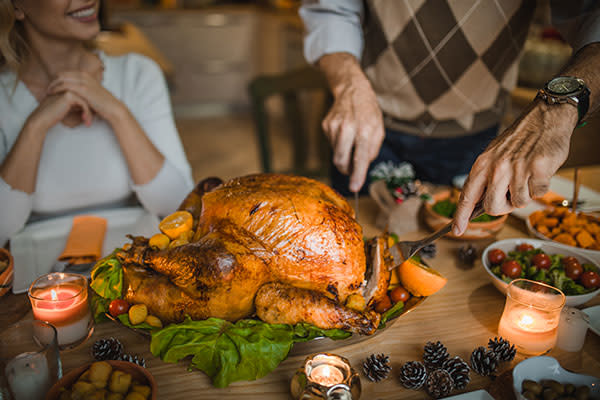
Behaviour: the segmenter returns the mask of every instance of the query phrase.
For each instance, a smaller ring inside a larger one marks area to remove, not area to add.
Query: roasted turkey
[[[234,321],[255,315],[267,323],[310,323],[324,329],[338,328],[369,335],[376,330],[381,316],[371,309],[386,293],[390,275],[388,267],[392,261],[387,248],[387,239],[381,236],[364,244],[361,227],[354,218],[354,212],[346,200],[326,185],[304,177],[270,174],[260,174],[236,178],[224,183],[214,177],[201,181],[179,208],[188,211],[194,216],[194,238],[189,244],[162,250],[149,247],[147,238],[135,237],[130,248],[117,253],[124,267],[125,299],[132,303],[145,303],[152,313],[165,321],[178,322],[189,316],[193,319],[216,317]]]

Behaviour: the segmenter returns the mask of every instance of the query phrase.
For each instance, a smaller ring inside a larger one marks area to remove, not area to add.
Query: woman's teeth
[[[70,15],[76,18],[84,18],[92,16],[95,12],[95,8],[94,7],[90,7],[90,8],[82,10],[77,11],[72,13],[70,13]]]

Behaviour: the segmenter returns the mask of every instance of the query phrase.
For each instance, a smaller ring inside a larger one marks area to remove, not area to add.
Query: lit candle
[[[564,294],[553,287],[537,282],[520,279],[511,282],[507,291],[507,299],[504,311],[498,327],[498,334],[513,344],[519,352],[529,355],[539,355],[550,351],[556,344],[560,312],[564,303]]]
[[[81,275],[61,273],[55,273],[41,277],[33,283],[29,290],[29,296],[32,304],[33,314],[35,319],[51,323],[57,330],[58,343],[61,348],[75,346],[87,338],[91,331],[92,326],[92,320],[88,302],[87,279]]]
[[[304,399],[341,400],[359,400],[361,392],[361,384],[359,375],[351,366],[348,360],[343,357],[334,354],[326,353],[317,353],[307,357],[304,362],[303,366],[296,372],[290,383],[290,390],[292,398],[296,400]]]
[[[32,352],[26,352],[19,355],[12,360],[8,362],[5,368],[5,375],[10,389],[15,400],[20,400],[43,399],[51,384],[50,374],[46,358],[43,354]]]
[[[342,372],[337,368],[333,366],[323,364],[317,366],[313,368],[310,375],[310,379],[316,383],[325,386],[332,386],[340,383],[344,380],[344,376]]]

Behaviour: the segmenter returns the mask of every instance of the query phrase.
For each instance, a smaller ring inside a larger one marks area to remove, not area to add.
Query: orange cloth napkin
[[[72,227],[64,249],[58,259],[62,261],[67,261],[72,264],[76,264],[92,262],[100,259],[107,226],[107,222],[105,218],[88,215],[74,217]]]

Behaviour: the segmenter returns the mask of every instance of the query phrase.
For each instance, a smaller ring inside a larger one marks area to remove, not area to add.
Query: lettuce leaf
[[[335,340],[349,337],[351,333],[338,330],[323,330],[308,324],[289,325],[285,324],[269,324],[259,320],[245,319],[233,323],[217,318],[211,318],[200,321],[194,321],[189,318],[182,323],[170,325],[153,333],[150,347],[152,354],[169,363],[174,363],[192,355],[190,367],[199,369],[211,378],[214,386],[222,388],[233,382],[241,380],[256,380],[270,373],[286,358],[294,343],[307,341],[319,336],[329,337]]]
[[[150,330],[156,330],[161,328],[157,328],[150,325],[145,322],[135,325],[131,324],[127,313],[125,313],[117,316],[118,320],[124,325],[131,328]]]
[[[101,297],[110,300],[121,298],[123,286],[123,273],[121,263],[116,257],[116,253],[118,249],[116,249],[113,253],[97,262],[94,268],[91,272],[91,280],[90,287]]]

